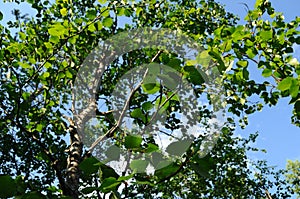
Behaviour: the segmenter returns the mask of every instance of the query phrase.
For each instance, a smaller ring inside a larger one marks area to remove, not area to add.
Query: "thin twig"
[[[119,118],[117,123],[107,132],[102,136],[96,139],[97,140],[93,143],[92,144],[88,150],[90,152],[92,152],[98,143],[104,140],[105,137],[111,137],[111,136],[120,125],[122,121],[126,111],[129,105],[130,101],[130,100],[136,91],[140,88],[143,83],[143,81],[145,78],[148,72],[148,68],[147,68],[144,75],[142,80],[131,92],[127,100],[126,101]]]
[[[265,190],[267,199],[272,199],[272,198],[268,190],[267,189]]]

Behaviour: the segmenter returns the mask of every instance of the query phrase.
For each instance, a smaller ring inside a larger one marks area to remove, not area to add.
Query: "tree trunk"
[[[70,136],[70,146],[69,153],[67,161],[67,165],[66,182],[67,188],[66,193],[62,193],[65,195],[70,196],[73,198],[78,198],[79,196],[79,174],[80,176],[79,166],[82,154],[83,144],[76,128],[73,121],[69,120],[70,124],[69,130]]]

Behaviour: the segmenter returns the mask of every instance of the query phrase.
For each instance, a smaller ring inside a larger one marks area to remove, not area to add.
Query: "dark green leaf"
[[[98,189],[97,187],[86,187],[82,189],[81,192],[85,194],[89,194]]]
[[[130,114],[131,117],[136,118],[141,118],[143,115],[143,113],[141,109],[139,108],[137,108],[133,110]]]
[[[125,147],[129,149],[137,148],[140,147],[141,144],[143,140],[142,137],[138,136],[134,136],[128,135],[130,136],[126,136],[125,139]]]
[[[171,163],[166,166],[162,168],[155,171],[155,175],[160,179],[163,179],[167,177],[176,173],[180,168],[180,166],[175,163]]]
[[[16,188],[16,184],[14,180],[9,176],[7,175],[2,175],[4,176],[0,176],[0,197],[3,198],[8,198],[14,196],[14,194],[15,194],[17,190]]]
[[[99,175],[101,180],[103,180],[110,177],[113,177],[117,179],[119,178],[119,176],[115,171],[114,169],[104,164],[99,162],[97,165],[100,166]]]
[[[149,94],[153,94],[157,93],[160,89],[160,88],[159,84],[153,83],[144,83],[146,84],[142,84],[142,88],[145,93]]]
[[[121,182],[117,181],[117,179],[113,177],[108,177],[110,178],[105,178],[101,184],[100,188],[99,189],[105,193],[107,193],[111,191],[117,189],[115,188],[119,186]]]
[[[38,192],[34,191],[35,192],[26,193],[23,197],[22,195],[22,199],[41,199],[46,198],[44,199],[48,198],[44,195]]]
[[[298,36],[295,41],[297,45],[298,44],[299,46],[300,42],[300,36]]]
[[[209,171],[214,168],[215,165],[214,164],[213,160],[210,156],[206,156],[203,158],[196,157],[198,158],[196,158],[196,162],[192,163],[191,164],[192,168],[200,175],[204,177],[209,177]]]
[[[86,176],[89,176],[90,174],[98,172],[99,168],[99,165],[96,164],[99,163],[99,159],[98,161],[95,157],[90,157],[88,158],[87,158],[80,163],[79,168],[83,171]]]
[[[210,52],[209,50],[209,55],[217,60],[218,64],[218,66],[217,66],[220,73],[221,73],[226,70],[226,67],[220,55],[218,54],[220,53],[218,53],[213,50],[211,50]]]
[[[181,60],[174,58],[170,60],[167,64],[169,66],[178,71],[181,69],[181,65],[180,67],[181,63]]]
[[[142,108],[146,111],[148,111],[152,109],[154,107],[152,103],[150,102],[146,102],[142,104]]]

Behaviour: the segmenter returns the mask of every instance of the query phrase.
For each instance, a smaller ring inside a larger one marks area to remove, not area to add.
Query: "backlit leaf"
[[[265,68],[262,73],[263,78],[264,77],[268,77],[272,75],[272,69]]]
[[[292,77],[288,77],[284,79],[280,82],[279,83],[277,87],[279,90],[283,91],[288,90],[291,86],[293,78]]]
[[[113,24],[113,19],[110,17],[106,17],[105,20],[104,18],[102,23],[105,27],[110,28]]]

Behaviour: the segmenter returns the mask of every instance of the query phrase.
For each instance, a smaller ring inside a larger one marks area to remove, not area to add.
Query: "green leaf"
[[[193,66],[197,64],[197,60],[187,60],[186,63],[187,66]]]
[[[149,163],[148,161],[144,160],[132,160],[132,162],[130,164],[130,168],[136,172],[141,173],[147,172],[146,171],[146,169]]]
[[[120,149],[118,146],[113,145],[109,147],[105,152],[105,154],[109,160],[119,160],[120,158],[120,152],[121,154]]]
[[[113,24],[113,19],[111,17],[108,17],[104,18],[102,23],[105,27],[110,28]]]
[[[85,194],[87,194],[91,193],[99,188],[95,187],[86,187],[82,189],[81,192]]]
[[[272,69],[265,68],[262,72],[262,76],[264,77],[268,77],[272,75]]]
[[[74,36],[68,39],[70,40],[68,40],[71,44],[75,44],[77,39],[78,39],[79,36],[77,35],[75,36]]]
[[[214,163],[213,159],[209,156],[205,156],[204,158],[198,158],[197,156],[196,161],[197,162],[191,163],[191,167],[200,175],[204,177],[209,177],[209,171],[214,168]]]
[[[241,60],[237,62],[237,66],[242,67],[243,67],[243,68],[248,66],[248,61],[246,60]]]
[[[118,199],[121,198],[117,196],[115,192],[112,192],[109,197],[109,199]]]
[[[42,75],[43,80],[44,79],[50,76],[50,73],[46,71],[46,73],[45,71]]]
[[[118,7],[117,10],[117,15],[119,16],[123,16],[125,11],[125,8],[123,7]]]
[[[28,92],[24,92],[23,91],[22,96],[24,99],[25,100],[27,100],[30,96],[31,94]]]
[[[148,111],[152,109],[153,108],[153,104],[150,102],[146,102],[142,104],[142,108],[146,111]]]
[[[298,36],[295,41],[297,45],[298,44],[299,46],[300,42],[300,36]]]
[[[107,0],[99,0],[97,1],[101,4],[105,4]]]
[[[143,115],[143,113],[141,109],[139,108],[137,108],[133,110],[130,114],[131,117],[136,118],[141,118]]]
[[[181,69],[181,60],[179,59],[174,58],[172,59],[169,61],[168,61],[167,65],[174,69],[178,71]],[[161,59],[166,60],[168,59],[167,55],[163,54],[162,57],[166,57]]]
[[[159,150],[159,147],[157,145],[150,143],[147,145],[147,148],[145,152],[147,153],[151,153]]]
[[[293,79],[292,77],[288,77],[284,79],[280,82],[279,83],[277,87],[279,90],[283,91],[288,90],[291,86]]]
[[[252,48],[248,48],[246,51],[246,53],[250,59],[253,59],[256,55],[257,54],[256,50]]]
[[[166,148],[166,152],[167,152],[171,155],[180,156],[184,154],[182,153],[185,153],[191,144],[191,141],[189,140],[179,140],[181,141],[173,142],[167,146],[169,147]]]
[[[52,36],[54,35],[50,36],[49,42],[56,44],[59,43],[60,40],[58,36]]]
[[[217,60],[218,64],[218,67],[217,65],[219,72],[223,73],[222,72],[226,70],[226,67],[220,55],[216,51],[212,50],[210,52],[209,50],[209,55]]]
[[[270,30],[268,31],[261,31],[259,34],[262,39],[262,40],[267,41],[271,39],[272,39],[272,31]]]
[[[124,13],[126,17],[130,17],[132,13],[133,12],[129,9],[125,9]]]
[[[0,176],[0,197],[2,198],[6,198],[13,197],[15,194],[17,190],[15,181],[9,176],[7,175],[2,175],[4,176]]]
[[[73,74],[68,70],[66,70],[66,74],[65,72],[66,77],[71,79],[73,76]]]
[[[26,34],[23,32],[19,32],[20,39],[24,41],[25,39],[26,41]]]
[[[142,137],[138,136],[134,136],[130,135],[125,137],[125,142],[124,144],[127,149],[137,148],[140,147],[141,144],[143,140]]]
[[[178,85],[178,75],[177,77],[176,73],[169,72],[166,76],[166,74],[157,74],[157,78],[158,76],[159,78],[162,82],[162,84],[171,90],[177,89],[176,88]]]
[[[136,10],[136,15],[139,16],[141,14],[139,13],[143,11],[143,8],[141,7],[137,7]]]
[[[3,14],[0,10],[0,22],[3,18]]]
[[[88,26],[88,30],[91,32],[95,32],[96,30],[96,26],[95,28],[94,24],[91,24]]]
[[[56,36],[58,37],[64,35],[62,34],[66,34],[65,33],[66,28],[61,24],[60,23],[56,23],[56,24],[52,26],[52,27],[48,29],[49,34],[52,36]]]
[[[145,185],[155,186],[155,184],[151,182],[147,181],[142,181],[136,180],[135,184],[136,182],[136,184]]]
[[[101,180],[103,180],[107,178],[113,177],[117,179],[118,177],[119,179],[119,176],[115,171],[114,169],[100,162],[98,163],[97,163],[94,165],[100,167],[99,172],[100,181]]]
[[[244,80],[248,80],[249,78],[249,70],[248,72],[247,68],[243,68],[242,72],[243,78]]]
[[[171,163],[166,166],[160,169],[156,170],[154,174],[160,179],[163,179],[171,175],[172,175],[177,172],[180,168],[180,166],[175,163]]]
[[[38,124],[36,127],[36,130],[39,132],[41,132],[44,126],[42,124]]]
[[[21,62],[17,63],[23,68],[26,69],[31,67],[30,64]]]
[[[163,98],[157,98],[155,102],[155,106],[158,110],[159,108],[159,114],[162,114],[166,111],[170,104],[170,103],[169,99],[166,103],[165,101],[168,99],[164,96],[161,97]],[[164,104],[163,106],[161,105]]]
[[[160,88],[159,84],[155,83],[144,83],[143,85],[142,83],[142,88],[145,93],[149,94],[153,94],[157,93],[160,89]]]
[[[61,11],[60,12],[62,16],[66,16],[67,14],[67,8],[63,8],[59,10]]]
[[[189,78],[190,82],[194,84],[195,85],[200,85],[205,82],[203,77],[202,74],[200,74],[198,70],[193,66],[185,66],[184,69],[184,71],[186,71],[188,75],[186,76]]]
[[[299,82],[295,79],[293,79],[291,85],[289,89],[289,92],[292,98],[296,98],[298,96],[299,92]]]
[[[89,176],[90,174],[98,172],[99,168],[99,165],[96,163],[99,163],[99,159],[98,161],[95,157],[89,157],[84,160],[79,164],[79,168],[83,171],[86,176]]]
[[[133,173],[130,175],[126,176],[122,176],[117,179],[117,180],[121,182],[124,181],[131,179],[134,175],[134,173]]]
[[[205,67],[208,67],[210,63],[211,59],[211,56],[210,56],[208,51],[204,50],[206,51],[202,51],[196,58],[197,62],[201,65]]]
[[[23,197],[22,195],[22,199],[41,199],[46,198],[46,196],[38,192],[35,191],[33,192],[26,193]]]
[[[93,10],[91,9],[87,11],[86,17],[90,19],[91,20],[95,19],[96,18],[96,14],[97,14],[96,10]]]
[[[116,189],[116,187],[120,185],[121,182],[117,181],[117,179],[113,177],[109,177],[109,178],[104,179],[99,189],[105,193],[107,193],[111,191]]]

